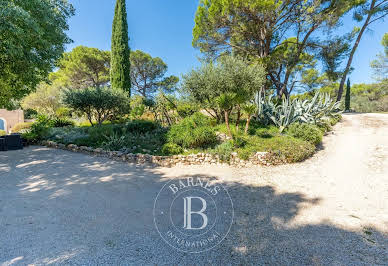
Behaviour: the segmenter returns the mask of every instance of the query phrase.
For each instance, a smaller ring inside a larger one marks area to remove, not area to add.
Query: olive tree
[[[265,82],[265,69],[261,64],[255,63],[248,64],[239,58],[231,56],[221,56],[217,62],[213,63],[205,63],[199,68],[194,70],[183,76],[182,90],[192,99],[196,102],[205,110],[219,122],[224,119],[229,120],[229,115],[233,110],[237,112],[237,119],[236,124],[239,124],[240,110],[244,103],[248,102],[254,98],[254,94],[262,87]],[[230,121],[225,121],[227,123]]]
[[[89,88],[77,90],[68,90],[64,92],[64,97],[63,101],[68,107],[85,114],[92,125],[94,125],[94,120],[96,120],[97,124],[100,125],[106,120],[110,118],[114,117],[118,115],[128,113],[129,109],[129,98],[127,93],[122,90],[118,89],[112,89],[108,87],[101,87],[99,88]]]

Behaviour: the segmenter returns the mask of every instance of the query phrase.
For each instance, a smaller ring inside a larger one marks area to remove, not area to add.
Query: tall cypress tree
[[[126,6],[125,0],[117,0],[116,2],[114,19],[112,28],[111,67],[110,79],[112,88],[116,88],[121,89],[128,92],[129,96],[131,93],[130,66],[130,60],[129,62],[130,55],[128,31],[127,17]]]
[[[346,91],[345,102],[345,111],[350,111],[350,96],[351,90],[350,81],[348,78],[347,83]]]

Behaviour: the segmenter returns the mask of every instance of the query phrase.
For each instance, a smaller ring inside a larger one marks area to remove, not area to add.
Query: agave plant
[[[334,102],[331,98],[329,94],[322,94],[317,92],[311,100],[307,100],[303,101],[297,100],[297,105],[299,106],[298,110],[300,111],[300,118],[301,122],[318,124],[320,120],[336,115],[340,114],[339,108],[340,102]]]
[[[283,132],[285,128],[286,128],[291,124],[299,121],[300,115],[300,111],[299,113],[297,109],[296,100],[292,101],[289,99],[283,99],[281,104],[276,107],[276,111],[271,114],[268,111],[266,114],[279,129],[280,132]]]
[[[291,99],[283,99],[281,104],[276,105],[272,99],[272,96],[267,97],[263,97],[261,93],[256,95],[255,103],[256,103],[258,111],[256,116],[257,120],[264,124],[271,122],[277,126],[281,132],[291,124],[297,122],[316,124],[318,124],[323,120],[341,113],[340,108],[340,103],[332,100],[329,94],[322,94],[317,92],[312,99],[302,101],[299,99],[289,100]]]
[[[256,120],[262,124],[267,125],[271,122],[271,120],[267,114],[274,114],[276,111],[276,106],[272,99],[274,97],[270,94],[267,98],[264,93],[260,91],[260,92],[256,94],[255,99],[255,103],[257,107]]]

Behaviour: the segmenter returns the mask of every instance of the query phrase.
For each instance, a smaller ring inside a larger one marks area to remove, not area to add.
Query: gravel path
[[[244,264],[253,265],[388,265],[388,115],[378,114],[350,114],[344,116],[343,122],[336,126],[334,132],[325,137],[322,149],[312,158],[302,163],[275,167],[261,167],[238,169],[218,166],[159,168],[145,168],[76,153],[39,147],[32,147],[19,151],[11,151],[0,154],[0,265],[106,265],[175,265]],[[217,247],[209,252],[197,254],[187,254],[173,250],[160,237],[154,228],[152,212],[154,200],[162,185],[172,178],[183,178],[195,175],[205,178],[214,178],[228,188],[234,203],[235,219],[228,237]]]

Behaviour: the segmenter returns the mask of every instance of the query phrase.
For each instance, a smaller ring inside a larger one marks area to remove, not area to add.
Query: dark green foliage
[[[313,144],[316,145],[320,144],[322,141],[323,134],[321,130],[320,130],[318,126],[305,123],[299,124],[301,123],[296,123],[291,125],[290,125],[287,131],[287,134],[296,138],[304,140]]]
[[[169,143],[174,143],[183,147],[184,148],[204,148],[213,144],[216,143],[217,139],[214,128],[210,119],[204,115],[200,113],[195,113],[195,114],[182,120],[181,122],[177,124],[172,126],[167,134],[167,139]]]
[[[234,148],[237,148],[244,147],[249,139],[245,137],[242,135],[235,135],[233,138],[232,143]]]
[[[345,111],[350,111],[350,106],[351,88],[350,81],[348,78],[347,83],[346,91],[345,100]]]
[[[28,110],[24,110],[24,118],[27,119],[32,119],[37,117],[38,113],[36,110],[30,109],[26,109]]]
[[[51,125],[53,126],[51,127],[59,127],[74,126],[74,122],[70,120],[62,118],[57,118],[53,120]]]
[[[163,155],[174,155],[179,154],[183,152],[183,148],[180,146],[174,143],[168,143],[164,144],[161,151]]]
[[[132,132],[136,132],[142,134],[156,130],[159,126],[158,124],[152,121],[142,120],[133,120],[127,123],[126,123],[125,127],[127,131],[127,132],[131,133]]]
[[[119,89],[123,90],[127,92],[129,96],[131,95],[130,64],[130,54],[129,43],[127,18],[126,5],[125,0],[116,0],[115,12],[112,29],[111,52],[111,74],[110,72],[111,86],[115,89]]]
[[[53,128],[50,129],[48,134],[46,134],[44,139],[51,140],[65,144],[75,144],[79,146],[86,146],[96,148],[102,148],[110,150],[120,150],[124,149],[134,153],[145,153],[158,155],[162,154],[161,148],[165,142],[166,129],[162,128],[157,124],[149,121],[134,121],[123,124],[106,124],[96,127],[75,127]]]
[[[69,27],[67,21],[74,13],[73,7],[65,0],[2,0],[0,3],[0,86],[1,90],[0,97],[0,106],[5,106],[9,107],[12,103],[11,99],[20,99],[33,90],[39,82],[46,79],[48,75],[55,67],[55,63],[62,55],[65,49],[66,44],[71,42],[66,33]]]
[[[96,48],[81,46],[79,46],[74,48],[71,52],[64,53],[62,58],[58,63],[59,70],[56,72],[56,76],[65,86],[73,89],[77,89],[91,87],[98,87],[106,85],[109,81],[110,52],[101,50]]]
[[[168,68],[161,58],[157,57],[154,58],[150,55],[140,50],[136,50],[131,52],[130,58],[131,62],[131,76],[132,88],[138,93],[144,97],[150,97],[154,96],[155,92],[160,89],[167,93],[170,93],[174,91],[178,82],[180,78],[173,76],[164,77],[168,69]]]
[[[107,139],[102,143],[102,147],[104,150],[113,151],[117,151],[125,147],[125,143],[126,137],[125,135],[121,135],[117,133],[114,133],[114,134],[104,137]]]
[[[105,120],[114,117],[129,112],[129,98],[123,91],[119,90],[111,89],[107,87],[100,88],[90,88],[75,90],[69,90],[65,92],[63,101],[68,107],[85,114],[92,125],[95,118],[100,126]]]
[[[189,103],[179,103],[177,107],[177,111],[180,117],[185,118],[192,115],[197,112],[198,112],[198,105],[194,105]]]

